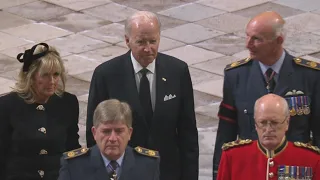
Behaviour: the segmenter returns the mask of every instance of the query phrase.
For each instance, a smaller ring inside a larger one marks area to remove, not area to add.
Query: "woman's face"
[[[36,99],[45,100],[47,99],[54,94],[57,89],[60,78],[60,73],[54,70],[50,71],[52,72],[45,72],[42,74],[41,74],[38,72],[35,73],[33,86],[35,93],[36,91]]]

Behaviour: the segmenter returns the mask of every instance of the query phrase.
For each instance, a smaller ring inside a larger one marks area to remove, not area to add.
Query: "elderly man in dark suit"
[[[248,24],[246,29],[247,39],[247,47],[250,53],[250,57],[226,66],[223,91],[223,99],[220,106],[219,115],[219,124],[217,132],[213,164],[214,179],[218,171],[219,162],[221,154],[221,148],[224,143],[236,140],[237,138],[244,139],[251,139],[255,140],[258,138],[253,117],[254,104],[257,99],[269,93],[273,93],[285,98],[288,103],[290,111],[290,124],[286,136],[289,141],[299,141],[305,143],[312,142],[313,145],[320,147],[320,92],[320,64],[300,58],[294,57],[284,50],[283,46],[284,40],[284,35],[283,30],[285,22],[283,18],[275,12],[264,12],[253,18]],[[311,140],[311,132],[313,138]]]
[[[62,160],[62,167],[60,170],[59,180],[159,180],[159,156],[158,152],[140,147],[132,148],[127,145],[132,133],[132,113],[128,104],[114,99],[110,99],[102,102],[99,104],[94,112],[92,132],[95,140],[98,144],[90,148],[81,148],[64,153]]]
[[[198,135],[195,118],[193,90],[189,71],[186,63],[178,59],[158,52],[160,37],[160,21],[154,13],[144,11],[140,11],[128,18],[125,24],[125,37],[126,43],[130,50],[125,54],[108,61],[98,66],[94,72],[91,83],[88,102],[87,117],[87,147],[93,146],[94,142],[90,130],[92,123],[93,112],[98,103],[106,99],[114,98],[128,102],[133,111],[133,132],[129,145],[134,146],[141,146],[159,151],[161,157],[160,166],[160,180],[197,180],[199,172],[199,154]]]

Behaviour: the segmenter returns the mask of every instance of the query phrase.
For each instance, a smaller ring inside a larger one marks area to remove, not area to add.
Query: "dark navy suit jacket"
[[[87,153],[80,156],[69,159],[62,159],[62,167],[61,167],[58,180],[109,180],[106,167],[101,156],[99,148],[95,144]],[[159,180],[159,163],[160,159],[156,157],[151,157],[139,154],[132,148],[128,146],[126,149],[123,161],[121,165],[121,170],[120,176],[118,180]]]
[[[94,72],[91,82],[88,101],[87,120],[86,124],[87,130],[86,136],[87,140],[87,147],[92,147],[95,143],[91,130],[93,123],[93,114],[96,107],[101,101],[113,98],[127,102],[130,106],[132,110],[133,122],[132,121],[133,132],[130,140],[128,144],[132,147],[138,146],[159,151],[161,159],[160,166],[160,180],[198,180],[199,166],[199,154],[198,133],[196,125],[192,84],[188,66],[186,63],[174,57],[159,53],[155,61],[156,80],[156,102],[151,125],[148,125],[148,120],[144,116],[143,109],[140,103],[133,67],[130,55],[131,51],[127,53],[105,62],[97,67]],[[175,97],[167,101],[165,97],[171,95]]]

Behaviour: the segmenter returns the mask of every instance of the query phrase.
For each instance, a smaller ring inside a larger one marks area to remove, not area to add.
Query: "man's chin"
[[[276,138],[272,137],[264,137],[263,140],[263,144],[267,146],[274,145],[276,142]]]
[[[264,140],[274,140],[278,137],[270,135],[268,136],[263,136]]]
[[[149,59],[143,59],[142,63],[143,61],[143,64],[140,63],[141,66],[146,67],[154,61],[153,57],[151,60],[151,58]]]
[[[112,150],[106,150],[104,154],[105,154],[106,157],[108,157],[108,159],[112,159],[112,161],[115,157],[117,159],[119,155],[120,154],[118,150],[110,151]]]
[[[109,146],[108,148],[107,146],[105,150],[108,151],[114,151],[119,149],[119,147],[117,146]]]
[[[256,59],[256,54],[250,52],[249,55],[250,58],[252,59]]]
[[[155,59],[155,57],[153,56],[148,56],[148,57],[144,59],[144,62],[148,64],[152,63]]]

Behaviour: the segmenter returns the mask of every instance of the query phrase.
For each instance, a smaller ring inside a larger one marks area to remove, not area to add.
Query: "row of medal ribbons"
[[[287,97],[286,99],[288,103],[290,112],[290,115],[293,116],[299,115],[299,116],[303,115],[307,115],[310,114],[310,98],[307,96],[295,96],[291,97]]]
[[[278,168],[278,180],[312,180],[312,169],[311,167],[295,166],[280,165]]]

